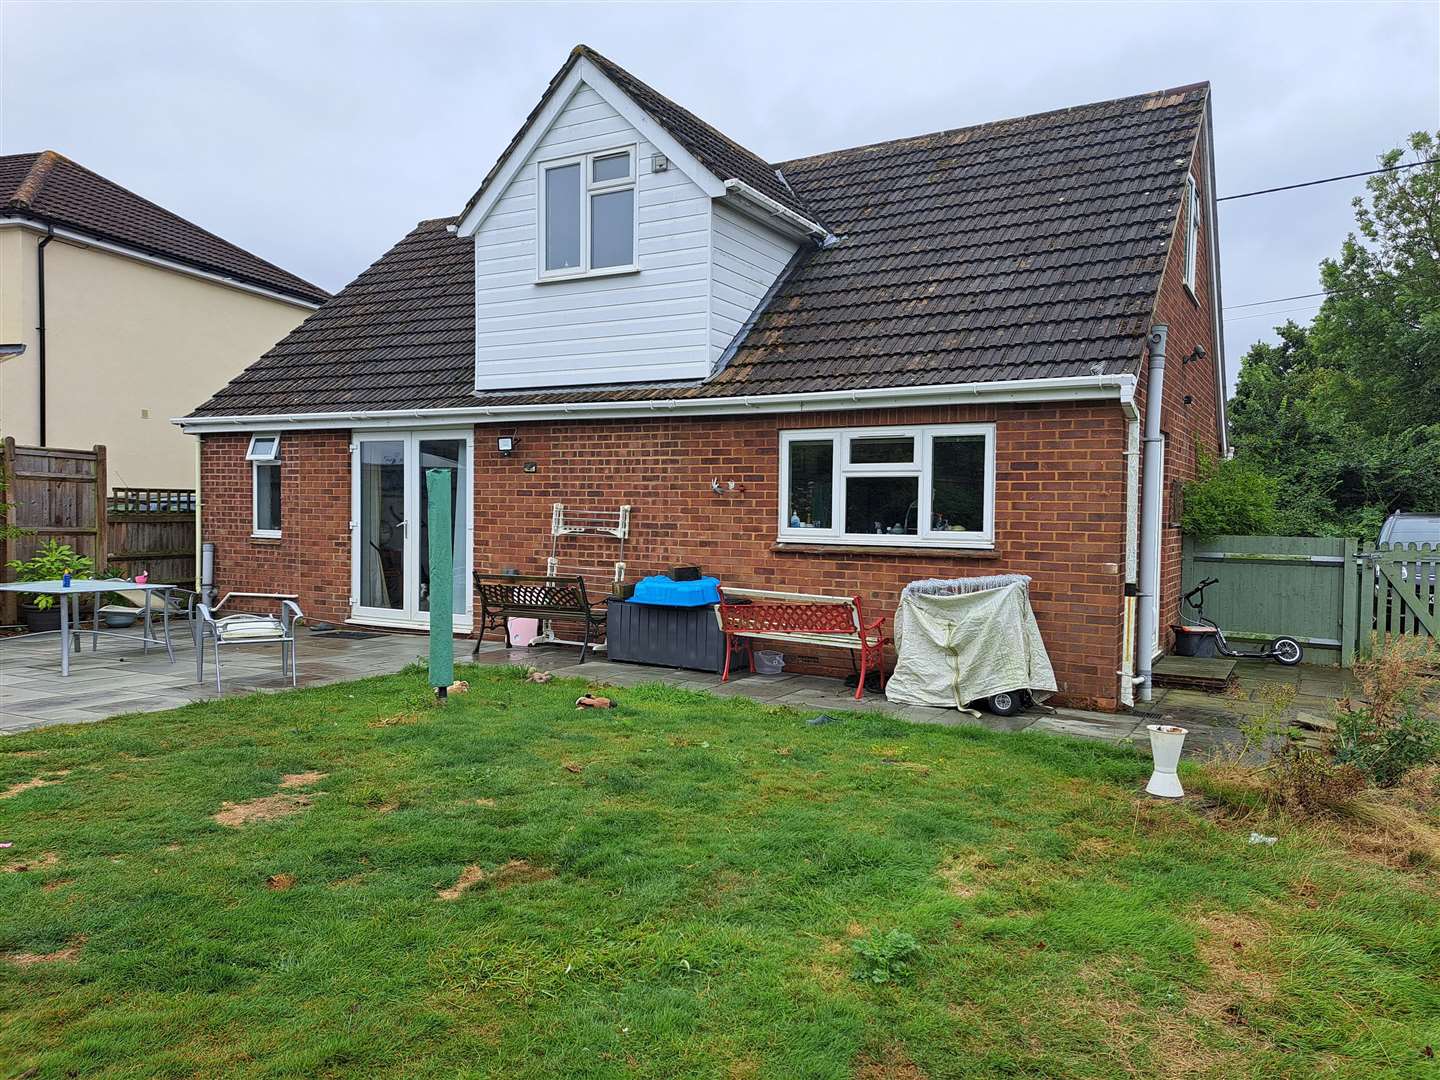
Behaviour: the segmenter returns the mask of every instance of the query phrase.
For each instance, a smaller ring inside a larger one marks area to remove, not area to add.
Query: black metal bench
[[[588,598],[584,578],[489,574],[473,574],[476,592],[480,600],[481,631],[471,657],[478,655],[485,631],[504,629],[506,647],[511,647],[508,618],[562,619],[583,622],[585,628],[580,657],[583,664],[587,650],[593,650],[592,634],[606,624],[606,609],[595,607]]]

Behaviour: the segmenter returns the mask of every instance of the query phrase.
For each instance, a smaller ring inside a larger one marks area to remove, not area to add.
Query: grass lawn
[[[528,684],[517,669],[472,669],[470,693],[432,708],[420,670],[338,686],[233,699],[0,741],[0,794],[39,779],[0,803],[0,957],[0,1074],[7,1076],[720,1077],[1437,1076],[1440,1041],[1440,897],[1434,870],[1397,870],[1347,854],[1322,828],[1284,826],[1274,847],[1247,844],[1250,825],[1138,797],[1149,766],[1134,752],[1049,736],[920,727],[869,714],[811,727],[805,713],[658,686],[618,690],[614,711],[575,711],[581,683]],[[914,936],[922,951],[898,982],[858,980],[855,942],[895,930]]]

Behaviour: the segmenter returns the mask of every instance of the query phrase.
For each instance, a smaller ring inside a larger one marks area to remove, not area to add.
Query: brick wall
[[[1217,347],[1214,334],[1211,277],[1211,237],[1203,206],[1210,196],[1204,164],[1208,154],[1202,137],[1196,151],[1193,173],[1199,185],[1202,214],[1194,292],[1189,292],[1184,283],[1184,212],[1178,216],[1153,320],[1169,326],[1161,425],[1166,441],[1162,542],[1160,623],[1163,643],[1170,642],[1169,625],[1181,621],[1180,582],[1182,559],[1182,533],[1171,524],[1178,521],[1180,506],[1175,500],[1176,486],[1195,477],[1202,450],[1213,458],[1219,455],[1217,416],[1219,396],[1225,389],[1216,382],[1215,366]],[[1137,402],[1143,413],[1148,372],[1148,357],[1140,378]],[[1185,362],[1197,345],[1205,350],[1205,359]]]
[[[314,432],[284,434],[281,447],[282,539],[252,538],[252,468],[245,459],[250,433],[240,434],[206,435],[201,442],[202,507],[202,540],[217,543],[217,583],[221,595],[228,591],[291,592],[299,594],[302,609],[311,620],[338,622],[347,617],[350,582],[350,461],[348,432]],[[226,605],[225,611],[274,611],[275,601],[232,602]]]
[[[1033,575],[1032,597],[1065,703],[1114,708],[1119,664],[1124,551],[1124,424],[1115,405],[1078,403],[1046,406],[978,406],[779,415],[534,423],[476,428],[475,568],[487,571],[543,572],[550,547],[550,506],[557,501],[584,507],[634,507],[627,558],[630,580],[681,563],[696,563],[734,585],[859,596],[873,613],[892,616],[900,588],[918,578],[1021,572]],[[905,425],[996,420],[995,550],[965,553],[777,544],[779,432],[786,428]],[[282,476],[284,540],[250,540],[250,471],[243,461],[245,436],[206,436],[203,450],[205,540],[217,542],[217,578],[222,589],[296,591],[310,616],[339,622],[349,593],[349,433],[294,433],[284,436]],[[849,670],[845,656],[833,650],[790,650],[813,670]],[[493,449],[497,433],[517,437],[515,456],[503,458]],[[738,486],[718,496],[710,486],[713,478]]]

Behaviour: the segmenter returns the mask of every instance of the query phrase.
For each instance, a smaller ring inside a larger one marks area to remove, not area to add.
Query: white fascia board
[[[454,408],[277,414],[219,417],[182,417],[171,420],[190,435],[253,430],[322,430],[395,427],[416,428],[493,423],[585,419],[634,419],[657,415],[690,416],[765,413],[800,413],[846,409],[914,407],[930,405],[998,404],[1114,400],[1128,416],[1134,411],[1135,376],[1123,374],[927,386],[745,396],[492,406],[477,405]]]
[[[738,201],[737,208],[789,234],[811,239],[823,244],[833,238],[830,233],[822,226],[785,206],[742,180],[733,178],[723,181],[727,194]]]
[[[181,263],[159,257],[94,237],[82,232],[57,226],[52,227],[28,218],[0,218],[0,227],[21,227],[42,235],[49,234],[68,243],[100,250],[168,270],[312,311],[318,309],[319,304],[235,279],[225,275],[206,271]]]
[[[715,198],[725,195],[725,185],[587,58],[581,57],[562,82],[550,92],[544,106],[500,167],[483,194],[455,228],[459,236],[473,236],[541,140],[549,130],[582,84],[589,86],[647,141],[653,145],[710,197]]]

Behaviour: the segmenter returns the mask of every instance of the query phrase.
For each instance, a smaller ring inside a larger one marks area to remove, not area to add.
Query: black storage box
[[[716,617],[715,606],[679,607],[632,603],[611,598],[608,602],[606,633],[606,659],[713,672],[723,670],[725,642]]]
[[[682,565],[673,567],[668,576],[675,581],[690,581],[699,580],[702,575],[700,567],[692,565]]]
[[[1216,631],[1212,628],[1204,626],[1191,626],[1171,625],[1175,638],[1174,654],[1180,656],[1204,658],[1213,658],[1219,655],[1216,639]]]

